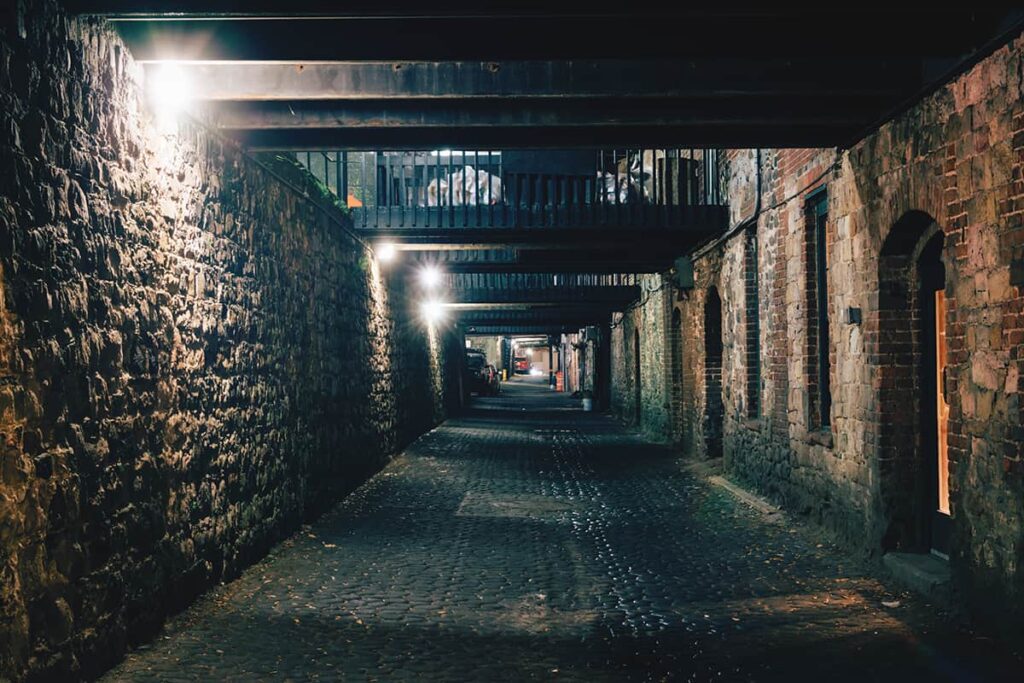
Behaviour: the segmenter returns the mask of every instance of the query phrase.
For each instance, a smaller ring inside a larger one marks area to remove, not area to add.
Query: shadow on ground
[[[882,606],[895,595],[851,558],[784,525],[774,524],[679,464],[670,451],[623,432],[609,417],[577,410],[578,402],[529,381],[508,382],[501,397],[475,399],[468,413],[433,430],[325,517],[282,545],[236,581],[213,591],[169,624],[156,642],[131,654],[107,680],[512,680],[1014,680],[1022,669],[1013,654],[944,621],[932,607],[905,595],[896,609]]]

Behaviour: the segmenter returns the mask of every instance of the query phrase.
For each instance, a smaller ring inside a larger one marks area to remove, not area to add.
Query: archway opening
[[[948,555],[950,519],[947,444],[948,409],[942,389],[946,355],[945,267],[942,258],[945,237],[932,218],[921,212],[909,212],[894,225],[880,253],[878,354],[880,378],[880,437],[879,470],[886,529],[882,541],[883,549]]]

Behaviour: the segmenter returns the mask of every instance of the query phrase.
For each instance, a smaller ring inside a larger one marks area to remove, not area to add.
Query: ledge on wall
[[[759,418],[743,418],[740,423],[743,427],[751,431],[756,432],[760,432],[762,425],[762,420]]]
[[[802,440],[811,444],[823,446],[831,449],[834,443],[831,428],[824,428],[826,429],[805,431],[802,436]]]
[[[883,564],[896,581],[908,589],[943,603],[948,603],[951,598],[950,582],[951,576],[949,563],[931,554],[918,553],[889,552],[882,557]]]

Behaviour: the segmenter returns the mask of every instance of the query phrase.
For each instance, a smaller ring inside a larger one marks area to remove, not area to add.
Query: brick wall
[[[850,545],[875,556],[889,549],[913,549],[916,522],[907,507],[923,483],[919,471],[925,448],[923,427],[929,408],[920,404],[924,307],[915,288],[917,260],[934,234],[942,233],[949,358],[944,395],[950,407],[949,443],[952,522],[951,565],[960,597],[977,615],[1018,624],[1024,609],[1024,388],[1024,177],[1024,108],[1021,104],[1020,76],[1024,71],[1024,39],[1017,39],[848,150],[728,150],[724,178],[734,227],[749,219],[757,204],[757,165],[761,171],[761,210],[756,221],[758,301],[749,297],[750,234],[743,231],[695,255],[695,289],[667,293],[671,306],[648,305],[626,317],[627,324],[639,324],[642,316],[664,315],[662,327],[670,326],[675,308],[682,323],[682,370],[668,373],[669,396],[679,392],[681,434],[692,428],[686,447],[702,457],[713,451],[717,417],[709,413],[705,309],[712,287],[722,299],[723,456],[730,476],[829,528]],[[829,378],[833,395],[828,428],[815,412],[817,360],[813,240],[805,211],[816,190],[827,193],[826,241]],[[749,410],[753,376],[760,374],[760,412]],[[670,342],[648,355],[674,368]],[[750,354],[754,334],[761,345],[756,358]],[[661,436],[675,435],[672,421]]]
[[[346,218],[302,197],[318,192],[297,169],[272,157],[256,163],[195,124],[157,132],[139,87],[140,71],[104,24],[62,18],[50,1],[22,2],[23,13],[4,12],[0,38],[0,429],[0,678],[92,676],[118,659],[129,644],[151,636],[164,619],[212,583],[235,576],[280,539],[360,483],[400,446],[428,427],[456,392],[446,391],[449,336],[425,334],[412,318],[399,281],[377,267],[367,249],[344,233]]]
[[[744,346],[745,378],[744,411],[748,419],[756,419],[760,416],[762,384],[761,377],[760,296],[759,250],[756,230],[748,230],[744,244],[743,280],[744,284],[744,331],[743,338]]]
[[[667,277],[660,275],[648,275],[640,278],[641,295],[639,301],[628,310],[615,316],[611,330],[611,357],[612,377],[611,392],[612,410],[626,422],[639,428],[652,438],[660,440],[679,439],[680,428],[674,420],[671,355],[671,302],[674,291]],[[639,363],[639,387],[637,383],[637,367]],[[638,341],[639,359],[636,352]]]

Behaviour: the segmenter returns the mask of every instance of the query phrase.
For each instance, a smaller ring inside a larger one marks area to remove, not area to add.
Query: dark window
[[[757,418],[760,413],[760,341],[759,308],[758,249],[756,227],[749,232],[745,246],[745,307],[746,329],[746,411],[749,418]]]
[[[830,390],[830,356],[827,273],[828,266],[827,253],[827,194],[822,191],[812,196],[807,203],[807,227],[806,264],[808,296],[807,372],[810,404],[809,414],[811,426],[822,428],[830,426],[831,395]]]

